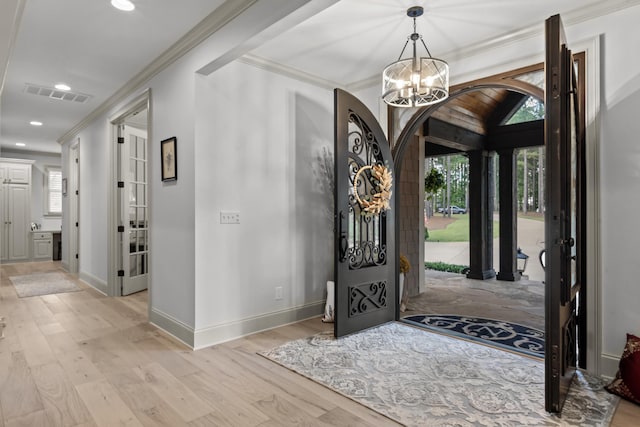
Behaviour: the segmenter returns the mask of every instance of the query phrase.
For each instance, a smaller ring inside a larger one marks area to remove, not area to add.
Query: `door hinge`
[[[79,163],[79,159],[77,158],[75,158],[75,163]]]
[[[76,221],[75,226],[78,227],[79,225],[78,221],[77,223]]]
[[[117,276],[120,277],[124,277],[124,270],[118,270],[117,272]]]
[[[119,188],[124,188],[124,182],[122,181],[118,181],[117,186]]]
[[[76,195],[79,195],[79,191],[77,189],[75,192]]]
[[[75,256],[76,259],[79,259],[79,254],[76,253]]]
[[[120,227],[119,225],[117,231],[122,233],[123,232],[125,231],[125,227],[121,225]]]
[[[124,137],[118,137],[117,139],[117,143],[120,144],[124,144],[125,140]]]

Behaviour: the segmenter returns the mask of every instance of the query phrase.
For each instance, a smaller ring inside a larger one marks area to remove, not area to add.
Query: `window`
[[[60,216],[62,213],[62,173],[60,167],[48,166],[45,169],[44,185],[45,207],[45,214],[52,216]]]
[[[506,120],[504,124],[508,125],[527,122],[539,120],[543,120],[545,115],[544,104],[536,98],[529,96],[515,112]]]

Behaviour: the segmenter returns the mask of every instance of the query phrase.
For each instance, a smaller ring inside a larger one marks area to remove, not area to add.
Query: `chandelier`
[[[416,32],[416,18],[423,14],[423,7],[415,6],[407,9],[407,16],[413,19],[413,33],[409,35],[397,61],[386,67],[382,74],[382,98],[386,104],[396,107],[420,107],[441,102],[449,96],[449,68],[447,62],[432,57],[421,35]],[[428,57],[417,57],[416,41],[421,40]],[[413,54],[412,58],[401,59],[410,40],[412,42]]]

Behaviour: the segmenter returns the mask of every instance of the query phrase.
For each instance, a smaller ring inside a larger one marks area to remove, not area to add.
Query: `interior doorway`
[[[111,174],[112,190],[110,194],[109,271],[108,295],[113,296],[122,296],[146,290],[150,287],[149,268],[149,219],[150,215],[149,192],[149,110],[149,94],[148,91],[111,119],[113,140],[111,147]]]

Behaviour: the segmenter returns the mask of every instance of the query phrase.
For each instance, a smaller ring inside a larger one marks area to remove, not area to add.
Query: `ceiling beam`
[[[423,130],[427,142],[454,149],[455,150],[464,152],[468,151],[484,149],[485,141],[485,136],[432,117],[425,122]]]
[[[487,119],[486,123],[489,134],[497,127],[501,125],[513,115],[524,103],[529,96],[517,92],[509,91],[506,98],[499,104]]]
[[[449,155],[462,154],[464,153],[453,148],[447,147],[433,143],[429,142],[430,141],[425,140],[425,157],[428,158]]]
[[[492,151],[503,149],[512,148],[516,149],[529,147],[540,146],[544,146],[544,120],[533,121],[496,127],[487,137],[486,145],[486,149]]]

